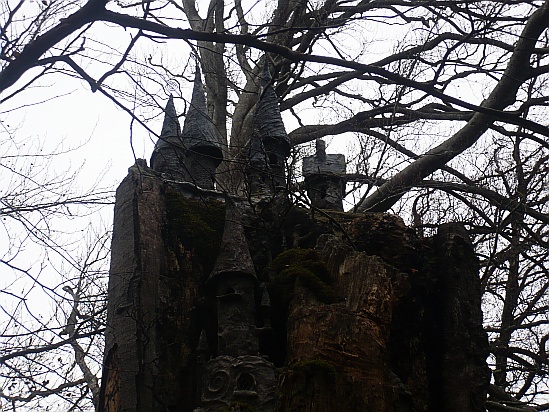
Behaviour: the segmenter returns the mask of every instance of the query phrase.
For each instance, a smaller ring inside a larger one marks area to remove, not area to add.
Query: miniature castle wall
[[[105,356],[98,412],[222,412],[234,410],[272,412],[314,411],[445,412],[483,412],[489,378],[486,360],[488,341],[483,330],[477,260],[465,231],[452,226],[443,227],[434,239],[419,239],[398,217],[382,214],[350,214],[333,210],[321,215],[292,205],[285,190],[269,185],[261,187],[272,195],[266,202],[263,197],[231,198],[193,183],[192,176],[178,181],[165,170],[149,168],[144,160],[138,160],[117,190],[109,281]],[[303,162],[313,207],[341,209],[343,160],[339,155],[325,155],[322,144],[316,155]],[[281,176],[270,168],[265,143],[277,133],[259,135],[260,157],[251,152],[250,164],[262,156],[268,163],[257,163],[258,171],[276,182]],[[275,149],[284,157],[288,152],[283,139]],[[154,165],[164,164],[155,156]]]
[[[395,217],[381,214],[355,215],[330,211],[339,226],[323,215],[312,218],[308,211],[296,207],[255,210],[236,198],[247,240],[244,246],[249,250],[258,279],[255,287],[229,277],[212,289],[209,280],[220,252],[226,219],[223,197],[215,192],[196,189],[192,184],[164,180],[140,161],[118,188],[109,287],[108,324],[100,412],[138,411],[219,412],[238,407],[264,411],[292,411],[307,408],[317,411],[343,410],[481,412],[490,375],[486,366],[487,340],[482,328],[478,263],[468,241],[461,232],[448,228],[435,239],[419,239]],[[232,319],[230,297],[224,303],[223,291],[234,292],[245,298]],[[261,319],[263,301],[270,301],[270,320]],[[238,344],[219,346],[219,336]],[[265,264],[265,247],[270,250],[270,264]],[[240,324],[247,325],[241,334],[236,333]],[[206,337],[206,344],[199,345],[200,335]]]

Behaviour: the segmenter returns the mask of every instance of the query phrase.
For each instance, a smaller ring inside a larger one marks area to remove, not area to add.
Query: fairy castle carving
[[[345,156],[326,153],[324,142],[318,141],[315,155],[303,159],[304,186],[310,200],[309,208],[293,205],[286,181],[286,160],[290,153],[290,143],[281,116],[267,65],[260,74],[260,87],[245,173],[247,196],[228,196],[215,187],[216,170],[223,159],[222,143],[208,115],[200,71],[196,69],[192,99],[181,129],[172,97],[168,100],[162,130],[148,166],[144,160],[138,160],[117,190],[108,299],[108,322],[99,412],[148,411],[191,412],[260,411],[482,411],[488,378],[485,360],[487,342],[481,324],[478,264],[465,233],[452,225],[442,228],[435,239],[420,239],[396,217],[383,214],[355,214],[343,212]]]
[[[180,127],[172,96],[167,103],[162,131],[151,158],[151,169],[177,180],[191,182],[202,188],[209,189],[214,189],[215,172],[223,158],[220,139],[207,113],[206,102],[199,68],[197,65],[196,70],[192,97],[182,131]]]

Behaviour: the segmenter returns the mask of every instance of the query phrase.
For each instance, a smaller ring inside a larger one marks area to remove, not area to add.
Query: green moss
[[[224,227],[225,210],[225,206],[222,202],[210,201],[206,202],[199,199],[190,199],[177,192],[171,192],[166,194],[167,217],[167,227],[169,231],[169,237],[183,245],[185,251],[191,251],[193,255],[197,257],[205,271],[209,273],[212,269],[215,259],[211,258],[218,255],[221,239]]]
[[[294,363],[288,367],[289,374],[300,373],[304,374],[309,377],[317,375],[321,375],[333,380],[335,379],[336,371],[334,365],[327,361],[318,359],[314,359],[310,360],[307,360]]]
[[[325,265],[321,262],[317,253],[311,249],[306,249],[294,248],[280,254],[269,266],[268,270],[275,273],[274,279],[270,286],[270,291],[274,299],[287,308],[293,292],[295,281],[299,278],[302,284],[314,293],[318,300],[325,303],[334,303],[340,301],[332,285],[333,281]]]

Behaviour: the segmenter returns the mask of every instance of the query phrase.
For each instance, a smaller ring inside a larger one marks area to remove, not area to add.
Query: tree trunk
[[[282,196],[250,205],[245,199],[233,198],[240,210],[247,241],[238,247],[223,247],[225,257],[230,250],[239,250],[231,267],[249,252],[254,265],[240,278],[236,269],[228,272],[237,282],[233,285],[217,271],[215,279],[223,278],[223,287],[212,288],[211,274],[219,252],[224,226],[233,232],[232,240],[240,225],[235,218],[224,218],[222,197],[214,192],[204,193],[189,184],[164,180],[139,161],[118,189],[116,206],[109,291],[107,340],[99,412],[112,412],[261,410],[266,411],[437,411],[483,412],[489,376],[486,362],[487,340],[482,328],[477,260],[463,228],[443,227],[435,239],[420,239],[396,217],[382,214],[351,214],[333,211],[312,215],[311,211],[291,206]],[[236,348],[224,340],[238,330],[256,331],[249,348],[259,343],[259,354],[223,352],[227,347]],[[255,288],[238,289],[256,282]]]

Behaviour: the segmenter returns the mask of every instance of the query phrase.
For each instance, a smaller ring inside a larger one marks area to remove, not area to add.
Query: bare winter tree
[[[213,123],[226,143],[225,168],[218,181],[227,188],[239,186],[232,171],[251,136],[251,122],[259,84],[258,75],[266,60],[269,65],[293,146],[297,149],[318,138],[331,136],[333,144],[351,144],[348,169],[349,206],[359,211],[395,211],[410,219],[420,232],[447,220],[461,220],[468,226],[483,261],[482,279],[485,290],[486,326],[491,334],[493,373],[493,385],[488,406],[490,410],[547,410],[548,335],[547,298],[547,181],[549,129],[546,124],[548,56],[549,52],[549,1],[373,1],[349,0],[210,1],[118,1],[96,0],[64,2],[54,0],[34,3],[3,1],[0,34],[0,104],[15,99],[50,73],[82,79],[92,92],[102,93],[152,133],[148,121],[159,114],[169,94],[174,93],[179,105],[194,66],[186,56],[196,52],[205,78],[208,104]],[[103,41],[105,31],[118,37],[119,44]],[[69,294],[76,303],[80,294],[72,286]]]
[[[78,267],[67,269],[62,284],[50,286],[55,277],[51,275],[52,265],[44,265],[39,272],[33,267],[25,269],[10,267],[22,276],[11,283],[18,286],[19,295],[15,292],[13,287],[3,290],[1,350],[1,366],[2,386],[1,390],[2,404],[9,410],[83,410],[97,401],[99,390],[96,374],[100,368],[105,301],[105,262],[108,256],[108,237],[104,233],[101,239],[91,235],[96,241],[76,263]],[[5,275],[9,274],[7,270],[2,270]]]
[[[59,404],[64,411],[74,406],[75,410],[98,395],[96,372],[100,369],[101,334],[104,327],[105,281],[110,231],[90,223],[89,216],[100,207],[112,204],[112,191],[103,189],[97,183],[86,190],[78,190],[78,171],[63,164],[63,158],[76,150],[76,146],[59,145],[52,150],[45,150],[44,141],[17,138],[19,130],[11,128],[5,122],[0,143],[1,150],[0,229],[0,270],[2,274],[0,324],[0,394],[3,407],[13,410],[46,410]]]

